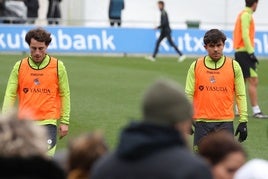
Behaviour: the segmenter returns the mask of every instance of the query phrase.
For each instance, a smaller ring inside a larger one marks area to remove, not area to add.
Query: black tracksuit
[[[155,57],[158,52],[159,46],[162,40],[166,37],[169,43],[181,57],[182,53],[177,47],[173,41],[171,37],[171,29],[169,25],[169,21],[167,13],[163,8],[161,11],[161,22],[159,26],[158,27],[161,31],[160,35],[156,43],[155,49],[154,50],[153,57]]]
[[[209,167],[207,166],[205,162],[190,152],[181,136],[179,132],[172,127],[162,126],[155,125],[141,122],[142,123],[133,123],[123,131],[120,138],[119,145],[115,152],[106,155],[97,162],[93,168],[91,178],[94,179],[212,179]]]

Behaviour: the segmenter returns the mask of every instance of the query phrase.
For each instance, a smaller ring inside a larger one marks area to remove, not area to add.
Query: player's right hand
[[[59,134],[59,139],[61,139],[68,134],[69,128],[70,127],[66,124],[64,124],[60,123],[58,130]]]

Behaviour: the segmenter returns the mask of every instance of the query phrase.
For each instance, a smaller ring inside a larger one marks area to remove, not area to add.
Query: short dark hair
[[[208,31],[207,31],[204,36],[203,41],[205,45],[209,44],[210,43],[216,43],[220,41],[220,40],[224,43],[226,39],[226,37],[224,33],[217,29],[212,29]]]
[[[164,6],[164,1],[158,1],[158,4],[162,4],[160,5]]]
[[[254,3],[258,3],[258,0],[245,0],[246,6],[247,7],[251,7]]]
[[[29,31],[28,32],[25,37],[25,40],[29,46],[31,42],[31,40],[32,38],[39,42],[45,42],[45,44],[47,47],[50,43],[52,39],[51,37],[51,33],[48,32],[42,28],[35,28],[37,29],[33,29]]]
[[[212,166],[216,165],[222,161],[230,154],[234,152],[241,152],[246,158],[246,154],[242,146],[234,137],[231,133],[225,130],[217,132],[215,132],[211,133],[207,136],[202,139],[201,140],[198,145],[198,153],[203,157],[209,161]]]

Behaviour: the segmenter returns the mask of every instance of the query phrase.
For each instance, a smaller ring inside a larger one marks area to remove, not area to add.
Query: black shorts
[[[194,141],[194,147],[196,147],[202,138],[208,135],[209,133],[214,132],[220,131],[223,130],[229,131],[230,133],[234,134],[234,131],[233,122],[204,122],[200,121],[195,123]]]
[[[239,64],[242,70],[244,78],[248,78],[253,76],[252,75],[250,72],[250,69],[254,70],[256,73],[256,62],[252,60],[247,52],[235,52],[235,59]]]

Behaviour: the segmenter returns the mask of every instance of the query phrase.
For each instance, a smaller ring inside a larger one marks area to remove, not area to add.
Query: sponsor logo
[[[227,87],[213,86],[205,86],[201,85],[197,88],[201,91],[205,90],[208,91],[223,92],[228,92],[228,91]]]
[[[211,76],[209,80],[211,83],[215,83],[216,81],[215,77],[213,76]]]
[[[38,78],[37,78],[35,79],[34,80],[34,84],[36,85],[40,85],[40,82]]]
[[[199,88],[200,91],[203,91],[204,90],[204,86],[202,85],[200,85]]]
[[[29,92],[31,93],[35,93],[50,94],[51,93],[50,89],[44,88],[23,88],[23,91],[25,94]]]
[[[28,93],[29,89],[27,88],[23,88],[23,91],[25,94]]]
[[[205,87],[207,91],[211,91],[224,92],[228,92],[227,88],[226,87],[212,86],[207,86]]]

